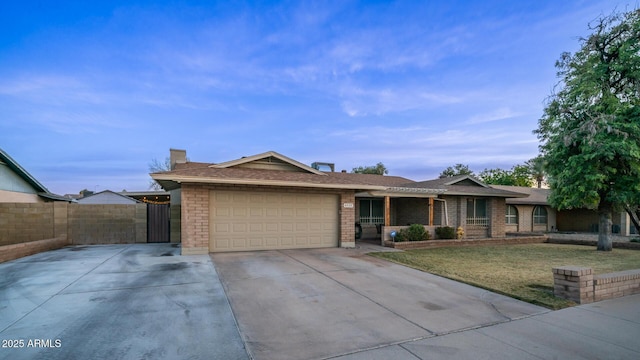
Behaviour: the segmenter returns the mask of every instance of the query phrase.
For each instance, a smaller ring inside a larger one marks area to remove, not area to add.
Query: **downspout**
[[[447,203],[445,199],[433,198],[436,201],[440,201],[444,203],[445,222],[445,226],[449,226],[449,222],[448,213]]]

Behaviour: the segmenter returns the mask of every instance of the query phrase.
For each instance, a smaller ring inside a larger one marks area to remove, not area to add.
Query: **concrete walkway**
[[[78,246],[43,253],[0,264],[0,359],[249,359],[228,302],[209,256],[179,256],[179,248],[166,244]]]
[[[640,352],[640,295],[552,312],[546,309],[453,281],[364,255],[369,251],[384,250],[380,247],[364,244],[358,249],[328,249],[272,251],[244,253],[213,254],[212,257],[228,296],[250,355],[256,359],[545,359],[639,359]]]

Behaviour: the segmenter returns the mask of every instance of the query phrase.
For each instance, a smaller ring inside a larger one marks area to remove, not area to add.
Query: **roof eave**
[[[332,189],[361,190],[361,191],[372,190],[386,190],[384,186],[356,184],[335,184],[317,183],[275,180],[253,179],[225,178],[224,179],[218,178],[191,176],[161,176],[164,174],[151,174],[152,178],[160,183],[162,187],[169,190],[180,187],[181,184],[188,183],[208,184],[256,185],[268,186],[285,187],[315,188]],[[166,184],[170,188],[165,187]],[[177,185],[169,184],[173,183]]]

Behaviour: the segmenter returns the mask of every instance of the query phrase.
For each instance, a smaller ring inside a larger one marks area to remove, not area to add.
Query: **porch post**
[[[384,201],[385,210],[384,213],[384,225],[386,226],[390,226],[390,198],[389,196],[385,196]]]
[[[433,226],[434,222],[434,199],[430,197],[429,200],[429,223],[428,221],[429,226]]]

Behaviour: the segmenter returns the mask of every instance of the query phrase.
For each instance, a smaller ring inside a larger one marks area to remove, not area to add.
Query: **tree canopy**
[[[599,231],[598,250],[611,250],[611,218],[613,210],[621,210],[626,204],[640,204],[640,9],[625,13],[616,13],[599,19],[589,27],[592,33],[589,37],[580,39],[581,47],[575,54],[563,53],[556,64],[559,79],[558,90],[550,98],[535,132],[541,141],[540,147],[552,192],[549,200],[553,206],[559,209],[584,208],[597,209],[599,213]]]
[[[441,172],[440,177],[451,177],[461,175],[469,175],[473,176],[474,175],[473,171],[470,170],[468,165],[466,165],[458,163],[459,164],[455,164],[452,168],[451,165]]]
[[[388,174],[388,171],[382,162],[378,162],[375,166],[368,166],[364,167],[362,166],[355,168],[352,169],[352,173],[369,174],[383,175]]]
[[[487,184],[494,185],[501,185],[518,186],[531,187],[533,184],[533,179],[529,167],[525,165],[514,165],[511,170],[504,170],[499,168],[493,169],[484,169],[478,176],[481,181]]]

